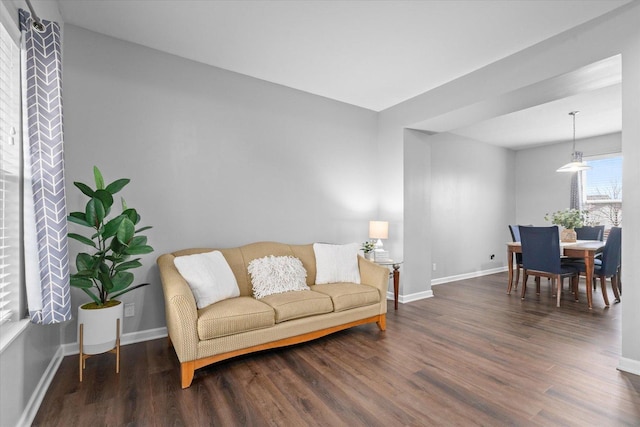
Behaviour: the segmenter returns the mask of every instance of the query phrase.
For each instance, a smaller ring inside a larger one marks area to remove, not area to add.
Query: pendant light
[[[557,172],[576,172],[591,169],[582,159],[582,152],[576,151],[575,130],[575,117],[580,111],[573,111],[568,114],[571,115],[573,119],[573,148],[571,157],[571,161],[558,169],[557,168]]]

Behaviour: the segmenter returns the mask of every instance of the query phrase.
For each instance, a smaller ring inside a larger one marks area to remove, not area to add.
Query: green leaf
[[[104,180],[102,175],[100,171],[96,165],[93,169],[95,182],[96,183],[96,187],[98,190],[103,189],[104,189]]]
[[[76,257],[76,267],[79,272],[85,270],[94,270],[95,261],[93,257],[89,254],[85,253],[78,253]]]
[[[112,194],[110,193],[106,190],[98,190],[94,193],[94,197],[99,199],[102,203],[105,208],[105,210],[107,210],[112,206],[114,201],[113,198]]]
[[[100,200],[96,198],[93,198],[87,203],[85,211],[86,219],[94,228],[99,228],[100,224],[104,219],[105,215],[105,211],[104,206]]]
[[[112,194],[114,194],[118,192],[125,186],[130,182],[130,179],[119,179],[109,184],[106,188],[106,190]]]
[[[127,254],[132,255],[136,255],[147,254],[153,252],[154,249],[150,246],[146,245],[142,246],[138,246],[125,249],[124,253]]]
[[[117,292],[121,291],[131,285],[134,279],[134,275],[129,272],[121,272],[116,273],[112,278],[112,282],[113,286],[109,292]]]
[[[125,217],[120,224],[116,234],[116,239],[121,243],[128,246],[135,233],[135,228],[134,224],[130,219]]]
[[[72,275],[70,277],[70,285],[77,288],[89,289],[93,286],[93,282],[90,279],[82,277],[79,277]]]
[[[111,239],[111,243],[110,248],[115,255],[118,256],[127,248],[127,246],[122,244],[123,243],[119,242],[117,238]]]
[[[75,223],[81,225],[88,227],[92,227],[92,225],[86,221],[85,217],[86,219],[85,213],[79,212],[72,212],[67,218],[69,222]]]
[[[74,182],[74,185],[78,188],[79,188],[81,192],[89,197],[93,197],[94,196],[94,192],[90,187],[83,183],[79,182]]]
[[[110,237],[115,236],[122,221],[124,220],[125,216],[121,215],[112,219],[106,223],[102,230],[101,234],[104,240]]]
[[[97,278],[97,275],[95,271],[93,270],[81,270],[74,274],[75,277],[82,278],[90,278],[92,279]]]
[[[116,266],[115,269],[117,271],[122,271],[135,268],[141,267],[143,265],[139,262],[139,258],[137,259],[125,262]]]
[[[113,289],[114,285],[111,278],[108,273],[106,273],[102,272],[98,274],[98,279],[102,285],[103,289],[108,292],[111,292],[111,289]]]
[[[101,262],[99,266],[99,271],[100,269],[101,274],[107,274],[107,276],[110,272],[110,269],[108,265],[104,262]]]
[[[127,209],[122,212],[122,215],[124,215],[128,218],[135,224],[139,223],[140,217],[135,209],[131,208]]]
[[[128,246],[131,248],[132,247],[146,245],[147,241],[147,237],[145,236],[135,236],[130,242]]]
[[[121,197],[121,203],[123,212],[124,211],[128,209],[127,206],[125,199]]]
[[[152,226],[146,226],[136,230],[136,234],[147,230],[152,228]]]
[[[87,245],[97,248],[94,241],[84,236],[74,233],[68,233],[68,237],[76,240]]]

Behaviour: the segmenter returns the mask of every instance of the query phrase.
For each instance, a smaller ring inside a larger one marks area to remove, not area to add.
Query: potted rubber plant
[[[100,170],[95,165],[93,171],[95,183],[95,189],[84,183],[74,182],[75,186],[89,199],[83,212],[71,212],[68,216],[68,221],[88,229],[87,235],[68,232],[68,237],[77,241],[88,247],[88,251],[78,252],[75,261],[77,272],[70,275],[70,285],[81,290],[93,300],[79,307],[78,312],[78,325],[83,325],[83,334],[84,344],[84,354],[97,354],[113,349],[120,331],[116,331],[116,324],[122,325],[124,305],[116,298],[126,293],[147,285],[148,283],[133,285],[134,275],[131,270],[142,266],[139,259],[134,256],[151,253],[154,249],[147,244],[147,237],[140,234],[151,226],[136,228],[142,219],[136,210],[127,206],[125,200],[121,199],[121,213],[111,215],[114,204],[114,195],[129,183],[129,179],[118,179],[106,185]]]

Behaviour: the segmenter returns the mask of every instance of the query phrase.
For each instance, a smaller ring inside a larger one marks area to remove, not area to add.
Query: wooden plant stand
[[[83,380],[83,371],[86,365],[85,360],[94,355],[84,354],[83,349],[83,324],[79,324],[79,379],[81,383]],[[115,347],[107,352],[116,354],[116,373],[119,374],[120,356],[120,321],[119,317],[116,321],[116,343]]]

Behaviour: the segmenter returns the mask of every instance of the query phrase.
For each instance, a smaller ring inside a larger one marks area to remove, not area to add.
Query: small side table
[[[389,277],[393,277],[394,289],[394,309],[397,310],[398,308],[398,304],[399,284],[400,274],[399,270],[403,260],[381,259],[378,260],[373,260],[376,264],[384,266],[392,267]]]

